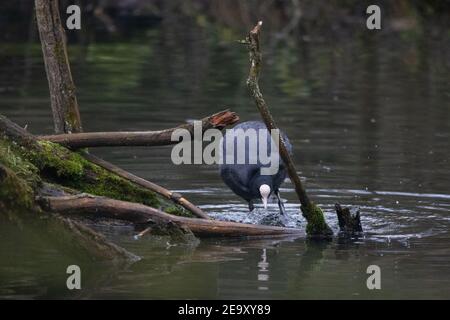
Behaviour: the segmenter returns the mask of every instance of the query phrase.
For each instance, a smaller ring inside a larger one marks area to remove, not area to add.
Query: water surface
[[[134,231],[126,227],[99,228],[114,241],[142,257],[142,261],[126,266],[116,266],[79,259],[70,252],[60,252],[32,226],[0,225],[0,297],[7,298],[251,298],[258,299],[281,298],[450,298],[450,147],[449,41],[422,35],[400,34],[387,37],[356,36],[344,41],[316,41],[265,47],[265,62],[261,86],[278,124],[288,135],[294,147],[295,161],[312,199],[324,209],[330,225],[337,231],[337,223],[333,209],[335,202],[360,208],[365,235],[355,240],[336,239],[329,243],[313,243],[302,238],[270,239],[208,239],[194,245],[172,243],[166,239],[145,238],[139,241],[133,241]],[[129,39],[70,45],[69,50],[85,131],[132,130],[155,130],[174,126],[190,119],[200,118],[228,107],[239,114],[242,120],[258,119],[258,114],[246,91],[247,53],[234,39],[200,29],[172,30],[161,25]],[[108,148],[95,150],[96,154],[138,175],[181,193],[216,218],[239,221],[259,221],[266,213],[260,208],[249,216],[246,205],[221,182],[215,166],[197,165],[175,166],[170,162],[170,147],[152,148]],[[32,40],[27,43],[2,43],[0,53],[0,112],[35,133],[51,133],[52,127],[47,85],[39,44]],[[288,180],[281,190],[292,225],[305,228],[292,185]],[[80,264],[83,274],[83,290],[73,293],[65,288],[67,264]],[[382,272],[382,289],[371,291],[366,288],[367,266],[379,265]],[[275,202],[268,211],[276,212]]]

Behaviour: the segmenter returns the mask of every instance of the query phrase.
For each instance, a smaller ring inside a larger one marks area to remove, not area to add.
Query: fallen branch
[[[88,147],[109,146],[117,146],[164,145],[176,143],[171,138],[173,132],[178,129],[185,129],[193,133],[194,129],[194,124],[185,124],[174,128],[158,131],[136,132],[101,132],[89,133],[67,134],[43,136],[38,137],[39,139],[54,142],[73,149]],[[83,153],[84,157],[91,162],[96,164],[111,172],[140,186],[157,193],[183,207],[199,218],[209,219],[206,213],[190,202],[179,193],[172,192],[154,183],[139,177],[128,172],[104,160],[87,153]],[[227,126],[235,123],[240,120],[237,114],[228,110],[225,110],[201,119],[203,131],[211,128],[222,129]]]
[[[155,192],[172,201],[182,206],[196,216],[200,218],[208,219],[207,214],[186,199],[179,193],[172,192],[156,184],[132,174],[106,161],[87,153],[80,154],[89,161],[123,178],[150,191]],[[6,136],[17,143],[30,149],[29,151],[41,152],[42,147],[36,142],[36,137],[26,131],[5,117],[0,114],[0,133]],[[95,179],[95,172],[91,172],[87,175]],[[236,117],[238,116],[233,113]]]
[[[301,204],[301,209],[304,216],[308,223],[306,229],[309,236],[323,236],[328,237],[334,234],[325,221],[323,213],[319,207],[310,200],[297,173],[294,163],[285,145],[282,135],[280,135],[279,148],[281,157],[287,168],[288,174],[295,188],[295,190]],[[262,25],[262,21],[259,21],[257,25],[251,30],[244,43],[248,45],[250,60],[250,68],[247,81],[247,85],[264,122],[269,130],[278,129],[260,90],[258,83],[262,60],[262,55],[260,49],[260,32]]]
[[[21,127],[4,116],[0,114],[0,135],[8,138],[20,145],[24,147],[30,148],[34,148],[36,144],[36,140],[34,136]]]
[[[176,144],[179,141],[172,141],[171,137],[173,132],[178,129],[185,129],[194,134],[194,124],[184,124],[177,127],[158,131],[126,132],[93,132],[87,133],[65,134],[38,136],[39,139],[49,141],[63,145],[68,148],[75,149],[91,147],[134,146],[160,146]],[[215,128],[222,129],[239,121],[239,118],[237,114],[228,110],[225,110],[201,119],[203,132],[208,129]]]
[[[180,194],[175,192],[170,191],[156,184],[126,171],[117,166],[106,161],[91,154],[83,153],[83,157],[101,167],[117,175],[142,187],[159,194],[179,205],[183,207],[199,218],[210,219],[210,217],[202,210],[193,204],[185,198]]]
[[[75,195],[77,196],[53,197],[45,197],[41,199],[44,209],[62,214],[95,214],[96,217],[100,216],[128,221],[139,224],[144,224],[150,222],[164,224],[171,223],[175,223],[188,228],[197,236],[201,237],[224,236],[268,236],[300,234],[304,233],[299,229],[269,226],[246,224],[242,223],[210,220],[183,217],[171,215],[154,208],[140,204],[122,201],[101,197],[97,197],[89,195]]]
[[[43,179],[79,191],[122,200],[143,203],[150,206],[170,208],[181,212],[181,208],[173,206],[163,198],[158,196],[148,188],[148,183],[140,183],[147,186],[147,188],[100,167],[82,157],[81,153],[74,152],[59,145],[46,141],[40,141],[22,128],[0,114],[0,145],[5,151],[0,156],[6,164],[10,163],[19,172],[25,172],[27,180],[39,181]],[[173,194],[172,199],[177,197]],[[33,187],[37,189],[38,185]]]

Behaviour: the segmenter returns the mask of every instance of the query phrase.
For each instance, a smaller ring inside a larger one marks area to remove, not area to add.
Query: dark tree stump
[[[341,232],[346,233],[344,234],[352,235],[363,232],[360,219],[360,212],[359,210],[353,215],[348,207],[341,207],[341,205],[337,203],[335,206],[336,212],[337,214],[339,227]]]

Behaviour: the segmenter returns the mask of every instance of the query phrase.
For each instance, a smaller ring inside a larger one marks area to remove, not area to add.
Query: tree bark
[[[325,221],[323,213],[320,208],[311,201],[307,195],[306,191],[297,173],[293,160],[288,151],[285,145],[282,135],[280,135],[279,147],[280,155],[286,165],[289,176],[294,186],[296,193],[301,204],[301,208],[303,215],[307,221],[307,232],[309,236],[319,237],[323,236],[328,237],[332,235],[332,231]],[[262,21],[259,21],[257,25],[251,30],[247,37],[243,42],[249,46],[250,68],[247,81],[247,85],[264,122],[269,130],[278,129],[260,90],[258,82],[262,61],[262,54],[260,48],[260,32],[262,25]]]
[[[247,236],[267,236],[304,234],[300,229],[258,225],[247,224],[241,223],[190,218],[177,216],[166,213],[154,208],[139,204],[88,195],[87,194],[63,197],[46,197],[42,198],[42,204],[45,209],[63,214],[95,214],[95,216],[101,216],[128,221],[139,224],[143,224],[153,222],[160,224],[175,223],[187,227],[197,236],[202,237],[225,236],[234,236],[238,237]]]
[[[65,33],[61,22],[58,4],[59,0],[35,0],[36,16],[42,48],[43,55],[49,87],[51,104],[54,121],[54,128],[56,133],[72,133],[81,132],[82,129],[74,81],[73,81],[67,54]]]
[[[69,148],[74,149],[93,147],[132,146],[160,146],[176,144],[179,141],[172,141],[171,137],[173,132],[178,129],[187,129],[192,135],[194,132],[194,124],[184,124],[177,127],[158,131],[128,132],[97,132],[70,134],[49,135],[39,136],[39,139],[45,140],[57,143]],[[213,128],[222,129],[239,121],[237,114],[228,110],[225,110],[202,119],[202,131]]]

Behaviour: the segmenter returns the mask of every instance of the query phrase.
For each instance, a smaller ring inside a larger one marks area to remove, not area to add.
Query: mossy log
[[[189,228],[196,236],[268,236],[292,234],[302,234],[302,230],[296,229],[265,226],[191,218],[182,207],[169,203],[166,199],[119,176],[87,160],[80,154],[52,142],[39,140],[12,122],[0,115],[0,163],[13,167],[15,172],[27,182],[36,198],[53,200],[42,207],[46,210],[62,213],[74,211],[79,212],[91,212],[98,216],[125,220],[145,227],[149,222],[163,225],[176,223],[180,228]],[[55,197],[48,197],[48,183],[54,183],[64,188],[65,194]],[[91,195],[85,198],[84,193]]]
[[[168,190],[163,187],[156,184],[133,174],[124,170],[117,166],[93,155],[88,153],[82,153],[83,157],[95,164],[118,176],[127,180],[135,184],[151,191],[155,192],[161,196],[179,205],[187,210],[195,216],[199,218],[206,219],[210,219],[210,217],[201,209],[189,201],[179,193]],[[171,210],[174,209],[176,210],[176,208],[171,208]]]
[[[5,218],[20,224],[33,221],[33,219],[45,220],[42,231],[65,246],[74,247],[96,260],[124,261],[122,260],[134,261],[140,258],[109,241],[105,237],[79,221],[47,211],[35,200],[43,196],[75,194],[81,192],[88,192],[102,196],[107,196],[154,206],[172,213],[189,215],[187,211],[150,191],[120,177],[88,161],[80,154],[69,150],[57,144],[45,141],[39,141],[31,134],[0,114],[0,218]]]
[[[140,203],[172,212],[182,215],[190,215],[188,211],[151,191],[127,180],[85,159],[81,154],[54,143],[46,141],[39,141],[32,135],[0,114],[0,162],[8,167],[26,181],[34,191],[38,193],[43,181],[54,183],[74,190],[100,196],[104,196],[120,200]]]
[[[187,130],[193,134],[195,129],[193,124],[183,124],[174,128],[157,131],[133,132],[100,132],[51,135],[37,137],[41,140],[55,142],[71,149],[75,149],[89,147],[116,146],[156,146],[173,144],[178,142],[172,140],[172,133],[179,129]],[[205,219],[209,219],[208,215],[189,201],[179,193],[172,192],[154,183],[134,175],[104,160],[85,152],[81,154],[89,161],[137,185],[154,192],[175,203],[184,208],[197,217]],[[200,120],[202,131],[213,128],[220,130],[239,121],[238,115],[232,111],[224,110],[204,118]]]

